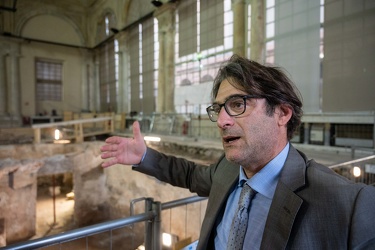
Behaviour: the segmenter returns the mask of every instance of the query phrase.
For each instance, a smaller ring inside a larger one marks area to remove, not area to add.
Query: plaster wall
[[[82,46],[83,42],[78,35],[73,26],[66,21],[61,18],[55,16],[49,15],[39,15],[32,18],[26,23],[22,29],[22,37],[33,38],[39,40],[56,42],[57,43],[74,45],[78,46]],[[55,28],[58,27],[58,29]]]
[[[85,81],[81,72],[85,70],[81,52],[80,49],[53,45],[49,44],[44,44],[36,42],[30,42],[21,46],[20,71],[22,74],[20,75],[21,93],[21,113],[26,116],[32,116],[45,111],[50,115],[53,108],[56,110],[58,115],[62,115],[63,111],[81,112],[82,108],[81,98],[82,94],[82,86]],[[35,62],[36,58],[61,61],[63,65],[63,83],[62,100],[61,102],[53,101],[48,101],[36,102],[36,89]]]

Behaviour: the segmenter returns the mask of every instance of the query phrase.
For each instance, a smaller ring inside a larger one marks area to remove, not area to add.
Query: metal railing
[[[141,115],[127,118],[127,128],[131,125],[133,121],[138,120],[141,126],[141,131],[146,134],[150,133],[151,134],[167,135],[182,136],[191,137],[205,139],[219,139],[220,136],[216,123],[211,122],[207,116],[208,115],[182,114],[173,113],[163,114],[158,113],[154,113],[150,115]]]
[[[369,156],[334,165],[328,166],[339,174],[345,177],[354,182],[364,183],[368,185],[375,185],[375,155]]]
[[[161,211],[189,204],[206,200],[208,198],[204,197],[193,196],[191,197],[185,198],[165,203],[162,203],[155,201],[151,198],[145,198],[137,199],[137,201],[144,200],[145,202],[145,212],[140,214],[130,216],[130,217],[113,220],[85,227],[72,230],[54,235],[49,236],[18,243],[0,248],[2,250],[13,250],[36,249],[50,246],[59,245],[72,241],[83,238],[86,238],[85,249],[89,249],[88,237],[97,234],[109,231],[110,235],[110,244],[109,249],[113,249],[112,238],[112,232],[114,230],[128,226],[132,226],[136,223],[145,222],[144,244],[145,250],[149,249],[158,250],[162,249],[161,238]]]
[[[61,131],[65,131],[62,139],[73,139],[77,142],[82,142],[85,137],[103,134],[110,133],[114,132],[114,117],[96,117],[98,118],[82,119],[59,122],[36,124],[32,125],[32,129],[34,130],[34,143],[40,143],[45,136],[47,140],[55,139],[58,143],[59,140],[50,135],[54,133],[53,129],[58,129],[58,127]],[[49,131],[50,132],[42,132],[42,129]]]

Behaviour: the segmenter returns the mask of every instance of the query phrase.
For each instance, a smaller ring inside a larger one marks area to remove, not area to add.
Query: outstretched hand
[[[100,149],[102,153],[101,156],[102,159],[109,159],[102,164],[102,167],[108,167],[116,164],[133,165],[140,163],[144,154],[146,150],[146,146],[143,138],[141,134],[139,122],[135,121],[133,124],[133,138],[127,138],[116,136],[110,137],[105,140],[105,144]]]

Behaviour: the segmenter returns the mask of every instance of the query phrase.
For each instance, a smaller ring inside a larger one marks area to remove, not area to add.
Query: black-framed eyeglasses
[[[229,98],[223,103],[221,104],[215,103],[210,106],[206,108],[207,113],[209,117],[212,122],[216,122],[221,109],[224,106],[225,111],[231,116],[238,116],[242,114],[246,111],[246,100],[250,98],[261,98],[261,97],[254,95],[246,95],[242,96],[233,96]]]

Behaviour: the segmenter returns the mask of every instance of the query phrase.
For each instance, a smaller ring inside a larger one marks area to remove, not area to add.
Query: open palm
[[[102,167],[108,167],[117,164],[132,165],[139,164],[146,150],[146,146],[141,134],[139,122],[135,121],[133,125],[133,138],[128,138],[116,136],[111,137],[105,140],[105,144],[100,149],[102,153],[101,156],[102,159],[109,159],[102,164]]]

